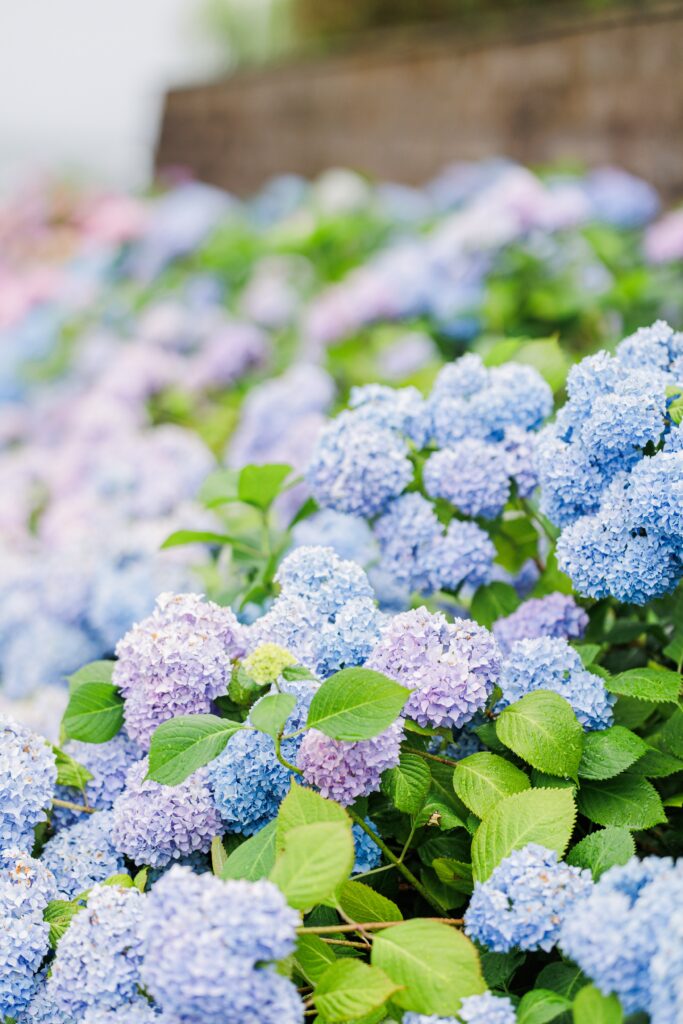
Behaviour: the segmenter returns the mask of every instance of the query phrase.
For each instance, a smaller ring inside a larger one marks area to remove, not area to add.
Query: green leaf
[[[472,844],[473,873],[475,880],[483,881],[488,878],[496,866],[513,851],[522,848],[532,841],[555,851],[562,856],[570,840],[577,812],[571,790],[545,789],[531,789],[507,797],[496,804],[477,829]]]
[[[417,814],[423,805],[431,784],[431,771],[425,760],[417,755],[407,753],[401,755],[398,766],[385,772],[381,780],[381,790],[390,800],[397,809],[411,815]]]
[[[574,1024],[620,1024],[623,1020],[623,1013],[619,1001],[615,995],[604,996],[594,985],[588,985],[579,991],[574,1000],[573,1009],[573,1016]]]
[[[112,678],[113,670],[116,663],[112,660],[98,660],[85,665],[71,675],[67,677],[70,693],[84,683],[112,683]]]
[[[228,859],[228,855],[222,840],[220,836],[215,836],[212,841],[211,846],[211,857],[212,871],[214,875],[221,877],[226,867]]]
[[[268,509],[280,492],[285,481],[292,471],[292,466],[284,464],[269,464],[261,465],[251,464],[242,468],[239,474],[238,487],[238,496],[240,500],[262,510]]]
[[[208,508],[218,507],[223,504],[238,500],[238,487],[239,471],[231,469],[220,469],[213,472],[204,480],[198,495],[199,500]]]
[[[683,758],[683,711],[677,708],[658,731],[658,745],[667,752],[678,758]]]
[[[576,778],[584,743],[584,734],[571,706],[564,698],[551,691],[539,690],[528,694],[502,711],[496,723],[496,732],[499,739],[516,754],[535,768],[554,776]]]
[[[400,1007],[420,1013],[452,1016],[460,1008],[461,1000],[469,996],[483,993],[486,988],[477,951],[473,944],[460,932],[443,924],[422,919],[415,919],[375,934],[371,956],[372,964],[382,969],[401,989],[393,999]]]
[[[620,827],[637,830],[647,829],[666,821],[666,815],[659,795],[653,786],[644,778],[623,774],[604,783],[586,783],[582,785],[578,795],[578,803],[580,812],[598,825]]]
[[[568,864],[582,868],[588,868],[596,881],[609,867],[626,864],[636,851],[634,839],[627,828],[607,827],[588,835],[573,847],[569,852],[566,858]]]
[[[228,697],[236,704],[245,707],[252,705],[257,697],[261,695],[268,684],[261,684],[256,682],[249,674],[240,662],[234,668],[228,686]]]
[[[282,733],[287,721],[296,705],[296,698],[293,694],[283,693],[264,696],[251,710],[249,717],[250,724],[255,728],[275,738]]]
[[[530,783],[526,774],[508,761],[495,754],[482,752],[470,755],[459,762],[454,775],[454,786],[456,794],[473,813],[482,818],[504,797],[530,788]]]
[[[117,873],[108,877],[101,884],[108,886],[126,889],[134,888],[134,882],[131,876],[125,873]]]
[[[579,776],[584,779],[601,780],[608,779],[620,774],[636,762],[648,749],[647,744],[639,736],[622,726],[616,726],[587,734],[584,740],[584,748],[578,772]]]
[[[633,698],[661,703],[677,703],[681,688],[681,674],[662,668],[637,668],[622,673],[607,680],[605,685],[609,691],[616,694]]]
[[[439,880],[461,894],[470,895],[473,890],[472,869],[471,864],[447,857],[437,857],[432,861],[432,866]]]
[[[176,785],[182,782],[199,768],[209,763],[221,753],[232,735],[243,727],[240,723],[212,715],[185,715],[170,719],[158,726],[152,736],[149,757],[148,778],[165,785]]]
[[[267,877],[274,867],[276,855],[276,821],[271,821],[258,832],[240,845],[229,857],[221,875],[221,879],[244,879],[250,881],[255,881]]]
[[[473,597],[470,608],[470,614],[475,621],[489,629],[497,619],[509,615],[519,606],[520,598],[512,585],[497,581],[478,588]]]
[[[74,916],[84,908],[84,903],[79,900],[66,901],[57,899],[49,902],[43,913],[44,920],[49,924],[49,941],[53,950],[67,930]]]
[[[144,893],[147,885],[149,871],[148,867],[144,867],[138,871],[133,878],[133,884],[135,888],[142,893]]]
[[[313,993],[313,998],[316,1008],[330,1024],[337,1022],[349,1021],[361,1017],[382,1006],[400,988],[381,969],[358,960],[343,959],[330,966],[318,980]]]
[[[631,773],[652,778],[664,778],[683,771],[683,763],[680,759],[653,747],[648,747],[644,755],[632,766]]]
[[[481,953],[481,961],[485,979],[489,989],[506,988],[516,972],[526,959],[525,953],[514,949],[506,953],[499,953],[487,950]]]
[[[546,1024],[571,1008],[572,1004],[570,1000],[563,996],[550,990],[537,989],[524,994],[517,1009],[517,1024]]]
[[[161,546],[161,549],[168,549],[179,546],[183,546],[198,543],[204,543],[214,545],[230,545],[234,539],[229,535],[208,531],[179,530],[172,533],[165,539]]]
[[[119,732],[123,722],[124,704],[117,687],[110,683],[98,682],[83,682],[71,694],[63,719],[64,732],[69,738],[90,743],[104,743],[111,739]]]
[[[382,674],[371,670],[359,668],[348,668],[337,672],[322,684],[313,697],[309,711],[307,725],[318,729],[333,739],[348,741],[357,741],[375,737],[387,729],[396,719],[408,699],[410,691]]]
[[[596,644],[586,643],[584,644],[577,644],[573,645],[580,657],[583,665],[587,668],[593,665],[595,659],[601,651],[601,644]]]
[[[322,941],[317,935],[298,935],[297,946],[294,955],[294,963],[295,967],[305,980],[314,985],[322,976],[331,964],[336,963],[336,958],[330,946]]]
[[[62,786],[84,790],[87,782],[93,778],[92,774],[82,765],[61,749],[53,745],[52,749],[55,755],[57,770],[57,784]]]
[[[569,999],[573,999],[577,992],[585,985],[587,980],[579,968],[564,962],[554,962],[545,966],[540,972],[535,983],[535,988],[549,989],[564,996]]]
[[[403,915],[396,904],[364,883],[353,880],[347,880],[340,888],[337,893],[337,902],[346,916],[351,920],[357,922],[398,921],[402,919]]]
[[[298,909],[307,909],[331,896],[342,882],[348,878],[354,862],[354,848],[351,829],[341,822],[328,822],[295,827],[284,834],[284,850],[278,857],[269,877],[282,891],[290,905]]]
[[[425,825],[435,826],[444,830],[464,827],[467,814],[467,809],[457,797],[454,790],[453,780],[454,776],[454,768],[437,762],[430,762],[430,769],[432,778],[430,787],[424,804],[418,815],[416,823],[418,827]]]
[[[352,827],[351,819],[343,807],[331,800],[325,798],[313,790],[302,786],[292,778],[290,790],[280,805],[277,817],[277,851],[283,850],[286,833],[292,829],[318,823],[340,823],[350,831]]]

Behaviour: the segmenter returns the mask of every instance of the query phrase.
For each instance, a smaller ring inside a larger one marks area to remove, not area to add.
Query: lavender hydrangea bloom
[[[493,627],[494,634],[503,652],[507,653],[516,640],[544,637],[552,637],[573,640],[581,638],[588,624],[588,617],[585,611],[577,604],[572,596],[558,592],[554,592],[543,597],[530,599],[522,604],[511,614],[496,621]]]
[[[187,868],[175,867],[156,883],[149,896],[143,931],[144,940],[143,985],[161,1007],[185,1021],[212,1024],[249,1019],[240,1014],[252,1004],[249,1011],[255,1014],[260,1010],[262,993],[266,1007],[273,1000],[271,973],[267,968],[256,969],[256,965],[286,957],[294,950],[299,914],[288,907],[280,891],[270,882],[222,881],[211,875],[196,875]],[[283,1008],[291,1014],[296,989],[282,978]]]
[[[71,740],[64,744],[63,750],[88,770],[93,777],[85,785],[85,799],[90,807],[100,810],[107,810],[111,808],[116,797],[124,789],[127,770],[134,762],[142,758],[144,752],[124,732],[120,732],[109,741],[101,744],[85,743]],[[78,813],[65,808],[55,807],[52,817],[53,825],[60,827],[79,821],[81,817]],[[82,802],[82,794],[77,790],[69,787],[57,786],[54,794],[61,799],[77,803]]]
[[[125,870],[124,858],[115,850],[111,839],[112,811],[102,811],[95,814],[83,817],[75,824],[61,830],[47,842],[41,855],[41,861],[53,873],[61,898],[70,899],[111,876]]]
[[[405,714],[424,726],[460,728],[484,707],[498,679],[500,668],[500,655],[496,642],[489,631],[469,620],[458,620],[450,625],[442,613],[431,613],[422,607],[398,615],[388,621],[367,663],[367,667],[382,672],[413,691],[404,709]]]
[[[128,735],[142,746],[148,748],[152,733],[161,722],[180,714],[205,713],[210,710],[211,701],[225,692],[232,672],[232,661],[246,652],[246,633],[230,609],[221,607],[194,594],[165,594],[157,599],[157,607],[151,616],[135,626],[119,643],[116,650],[118,659],[112,681],[119,686],[125,699],[125,718]]]
[[[651,965],[656,957],[658,943],[669,931],[672,918],[678,916],[683,902],[683,876],[680,864],[675,867],[669,858],[648,857],[642,861],[632,858],[626,865],[614,867],[604,873],[594,887],[577,906],[575,912],[563,921],[559,944],[564,954],[574,960],[604,994],[616,993],[626,1013],[652,1011],[653,1007]]]
[[[174,860],[198,851],[207,853],[213,837],[221,832],[221,820],[206,779],[206,769],[200,769],[178,786],[164,786],[146,778],[149,761],[145,758],[131,767],[127,773],[125,789],[113,803],[112,840],[115,849],[130,858],[135,864],[162,867]]]
[[[306,479],[316,501],[323,507],[369,519],[382,511],[391,499],[397,497],[412,480],[413,468],[408,456],[408,446],[399,433],[389,428],[383,427],[354,412],[344,411],[321,431],[312,457],[306,471]]]
[[[207,781],[224,824],[228,830],[249,835],[256,833],[276,816],[280,805],[290,788],[291,772],[276,758],[274,742],[271,737],[260,731],[244,730],[233,735],[222,753],[207,766]],[[285,732],[295,732],[305,725],[309,706],[318,684],[287,683],[280,689],[297,697],[297,705],[286,723]],[[283,757],[291,763],[295,762],[303,736],[282,741],[281,748]]]
[[[424,487],[431,497],[445,499],[466,515],[493,519],[501,513],[508,499],[510,490],[506,453],[502,448],[474,438],[467,438],[431,455],[424,466]]]
[[[332,799],[345,806],[352,804],[355,800],[378,790],[381,776],[384,771],[397,765],[403,736],[403,726],[401,721],[396,721],[378,736],[371,739],[354,742],[348,742],[331,739],[317,729],[310,729],[305,735],[298,754],[297,763],[307,783],[318,788],[324,797]]]
[[[90,1006],[114,1010],[133,1002],[138,992],[142,959],[140,928],[144,916],[146,899],[138,890],[98,885],[90,893],[87,907],[76,915],[60,941],[47,985],[47,992],[55,1008],[76,1021],[80,1021]]]
[[[47,904],[58,895],[53,876],[43,864],[17,849],[7,849],[0,853],[0,1016],[15,1018],[29,1004],[34,992],[34,976],[49,949],[49,925],[44,921],[43,914]]]
[[[587,731],[609,728],[613,721],[613,708],[616,698],[607,692],[603,680],[585,669],[578,653],[562,638],[542,637],[515,641],[503,661],[499,684],[504,694],[497,708],[504,708],[536,690],[550,690],[556,692],[570,703],[578,720]]]
[[[505,857],[485,882],[477,882],[465,917],[465,930],[467,935],[493,951],[506,952],[515,947],[525,950],[551,950],[558,940],[562,923],[577,902],[590,893],[593,884],[590,872],[570,866],[559,860],[556,852],[533,843]]]
[[[46,742],[23,725],[6,716],[0,716],[0,849],[19,848],[29,852],[34,847],[34,826],[46,820],[45,810],[51,803],[57,776],[55,755]]]

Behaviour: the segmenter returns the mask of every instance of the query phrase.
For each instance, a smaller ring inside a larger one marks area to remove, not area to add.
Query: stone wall
[[[309,176],[335,165],[351,166],[375,176],[418,184],[450,161],[504,154],[528,163],[570,160],[596,164],[614,162],[644,176],[669,196],[683,197],[683,2],[647,4],[647,9],[586,20],[521,18],[502,35],[475,39],[452,34],[382,37],[381,43],[350,54],[304,60],[264,70],[244,72],[215,83],[172,91],[167,98],[157,154],[157,166],[188,165],[199,177],[240,193],[253,192],[268,176],[289,171]]]

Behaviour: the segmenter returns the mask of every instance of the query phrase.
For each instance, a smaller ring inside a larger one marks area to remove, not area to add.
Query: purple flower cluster
[[[555,592],[543,597],[530,599],[523,603],[510,615],[500,618],[494,623],[493,632],[503,652],[507,653],[517,640],[545,637],[563,638],[567,640],[581,639],[588,624],[588,616],[571,595]]]
[[[332,739],[316,729],[310,729],[305,735],[298,754],[297,763],[307,784],[317,787],[324,797],[332,799],[345,806],[351,805],[359,798],[378,790],[382,773],[398,764],[401,744],[404,735],[402,722],[397,721],[379,735],[371,739],[349,742]]]
[[[86,743],[70,740],[63,745],[63,750],[89,771],[92,777],[86,784],[84,794],[70,787],[56,786],[55,794],[58,798],[78,804],[84,795],[86,801],[89,806],[98,810],[107,810],[111,808],[115,799],[124,788],[127,771],[134,762],[142,758],[144,752],[123,731],[103,744]],[[67,808],[55,807],[52,817],[53,825],[60,827],[80,820],[79,814]]]

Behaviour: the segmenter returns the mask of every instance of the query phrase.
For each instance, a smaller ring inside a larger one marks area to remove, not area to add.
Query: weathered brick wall
[[[250,193],[271,175],[289,171],[311,176],[333,165],[351,166],[379,177],[419,183],[450,161],[504,154],[529,163],[578,159],[590,164],[614,162],[648,178],[670,196],[683,196],[683,2],[653,5],[649,12],[546,25],[526,21],[502,38],[473,40],[451,37],[399,36],[394,44],[321,60],[309,60],[261,71],[243,72],[221,82],[171,92],[167,99],[157,156],[157,166],[182,165],[191,167],[199,177],[240,193]]]

